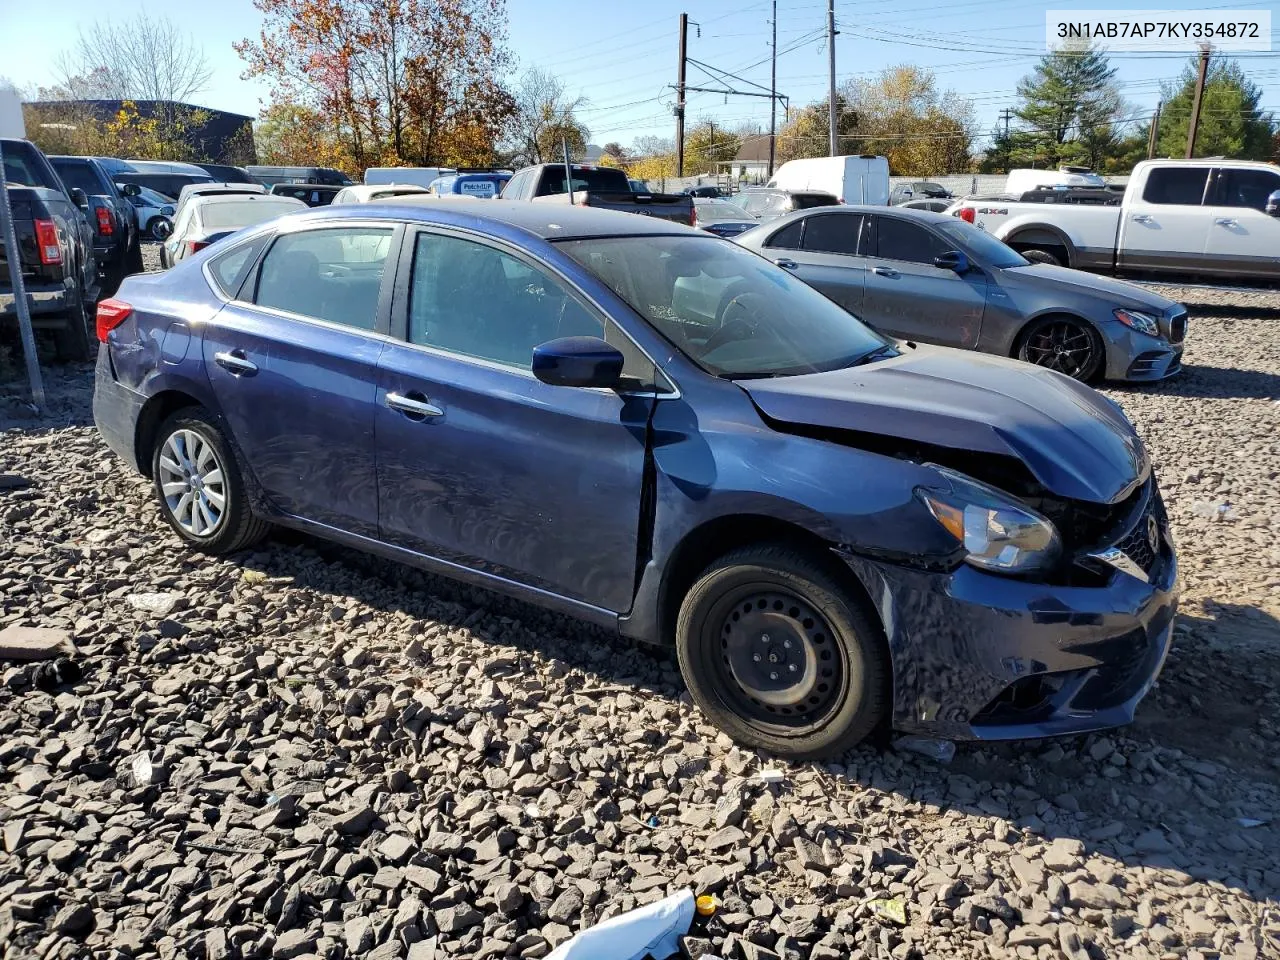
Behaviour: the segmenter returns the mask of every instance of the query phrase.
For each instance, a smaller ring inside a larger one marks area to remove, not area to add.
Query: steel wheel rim
[[[1072,377],[1078,377],[1089,369],[1092,364],[1095,347],[1088,330],[1074,322],[1064,320],[1053,322],[1039,329],[1028,339],[1024,349],[1024,358],[1030,362],[1065,374]]]
[[[773,584],[741,588],[723,602],[712,622],[718,626],[715,661],[722,687],[736,712],[753,724],[794,733],[820,726],[835,711],[848,685],[844,661],[830,622],[806,600]]]
[[[206,538],[216,535],[225,518],[227,493],[223,466],[212,444],[197,432],[187,429],[173,431],[165,440],[158,460],[159,484],[166,507],[180,528],[195,537]]]

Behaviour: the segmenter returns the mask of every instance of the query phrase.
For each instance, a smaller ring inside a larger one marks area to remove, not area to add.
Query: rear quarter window
[[[259,253],[267,241],[267,236],[262,236],[236,246],[209,261],[209,274],[218,290],[230,299],[238,299],[238,294],[254,264]]]

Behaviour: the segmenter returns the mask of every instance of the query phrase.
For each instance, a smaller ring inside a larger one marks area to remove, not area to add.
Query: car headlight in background
[[[1052,523],[1031,509],[1015,502],[1006,493],[945,468],[935,467],[948,484],[950,488],[918,487],[916,493],[942,527],[956,539],[966,552],[965,560],[973,566],[995,572],[1021,574],[1040,571],[1052,566],[1061,554],[1061,540]]]
[[[1125,308],[1117,308],[1112,312],[1116,319],[1138,332],[1154,337],[1159,337],[1160,333],[1158,321],[1155,317],[1145,313]]]

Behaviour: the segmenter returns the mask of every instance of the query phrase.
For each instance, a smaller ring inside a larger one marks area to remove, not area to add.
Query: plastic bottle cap
[[[714,896],[708,895],[703,895],[696,898],[695,905],[696,912],[702,916],[711,916],[716,912],[717,906],[717,902]]]

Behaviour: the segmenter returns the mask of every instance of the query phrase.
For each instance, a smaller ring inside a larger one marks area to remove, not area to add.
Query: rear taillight
[[[96,332],[98,340],[106,343],[109,332],[117,327],[127,319],[133,312],[132,306],[128,303],[119,299],[109,298],[98,303],[96,314]]]
[[[975,209],[970,207],[963,207],[955,213],[957,217],[968,223],[973,224],[976,218]]]
[[[689,224],[692,228],[697,226],[697,218],[696,209],[690,212],[689,220]]]
[[[96,209],[98,232],[104,236],[110,236],[114,234],[114,227],[111,216],[110,211],[104,208],[100,207]]]
[[[209,243],[200,241],[188,241],[186,244],[188,257],[209,246]]]
[[[41,265],[58,265],[62,263],[62,255],[57,233],[56,224],[51,220],[34,220],[34,226]]]

